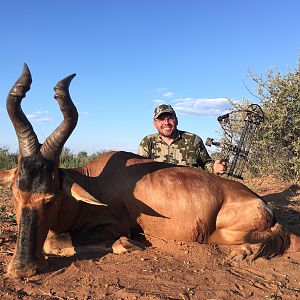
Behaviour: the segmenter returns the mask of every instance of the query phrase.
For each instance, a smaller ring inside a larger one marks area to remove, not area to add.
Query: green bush
[[[74,168],[82,166],[86,164],[90,161],[95,159],[102,154],[108,151],[104,150],[101,150],[96,152],[89,155],[85,151],[81,151],[77,154],[72,153],[72,152],[69,148],[65,147],[65,149],[64,147],[60,156],[60,167],[65,168]]]
[[[100,155],[108,151],[105,150],[101,150],[96,152],[89,155],[84,151],[79,152],[78,154],[74,154],[69,148],[63,148],[63,150],[60,156],[60,167],[65,168],[74,168],[85,165],[87,163],[92,160],[96,158]],[[18,158],[18,153],[14,153],[10,152],[7,148],[3,147],[0,147],[0,168],[1,170],[5,170],[10,169],[17,166]]]
[[[261,125],[261,129],[256,137],[255,146],[256,154],[259,162],[258,167],[259,174],[272,174],[277,176],[282,179],[295,180],[300,180],[300,59],[296,70],[290,71],[286,74],[282,75],[276,70],[271,70],[263,77],[259,77],[252,75],[253,80],[257,83],[257,88],[262,108],[264,111],[266,121]]]
[[[14,168],[17,165],[18,155],[17,153],[11,153],[8,149],[4,147],[0,147],[0,169],[3,170]]]
[[[265,121],[261,124],[252,144],[251,155],[247,168],[248,175],[255,177],[265,175],[273,175],[280,179],[287,180],[296,181],[300,179],[300,59],[296,70],[291,70],[282,75],[278,70],[274,69],[269,70],[265,76],[256,76],[250,72],[250,76],[257,85],[257,90],[259,101],[265,115]],[[232,109],[243,109],[248,105],[247,101],[243,101],[238,105],[230,101]],[[242,123],[238,122],[239,125],[232,129],[238,137]]]

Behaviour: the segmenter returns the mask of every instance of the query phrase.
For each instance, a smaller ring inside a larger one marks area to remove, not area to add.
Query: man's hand
[[[214,163],[213,168],[214,173],[220,175],[225,174],[226,170],[226,163],[220,160],[216,160]]]

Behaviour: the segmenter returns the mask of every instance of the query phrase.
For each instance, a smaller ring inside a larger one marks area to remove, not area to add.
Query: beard
[[[164,127],[158,130],[160,135],[167,138],[174,138],[176,135],[176,127],[170,126],[164,126]]]

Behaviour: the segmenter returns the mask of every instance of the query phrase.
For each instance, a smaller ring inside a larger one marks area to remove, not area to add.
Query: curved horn
[[[39,147],[39,143],[36,135],[32,127],[32,126],[23,112],[21,107],[21,103],[22,99],[26,96],[26,92],[30,90],[30,86],[32,82],[31,75],[28,66],[24,64],[23,72],[10,91],[7,97],[6,105],[8,114],[15,129],[18,138],[19,144],[19,153],[21,157],[28,156],[38,151]]]
[[[51,160],[58,160],[63,147],[68,138],[76,126],[78,118],[78,113],[76,108],[71,99],[69,92],[69,86],[71,81],[77,74],[73,74],[58,82],[54,88],[55,92],[54,98],[56,99],[63,114],[64,118],[62,122],[52,133],[45,141],[41,148],[41,152],[44,157]]]

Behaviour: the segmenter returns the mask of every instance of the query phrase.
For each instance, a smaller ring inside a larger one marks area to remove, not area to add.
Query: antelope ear
[[[95,198],[83,188],[78,184],[70,179],[70,178],[66,176],[64,179],[62,187],[63,191],[75,198],[77,201],[81,201],[85,202],[89,204],[101,206],[106,206],[108,205],[99,201]]]
[[[15,167],[15,168],[7,170],[4,170],[0,171],[0,186],[3,187],[10,187],[11,184],[15,176],[17,169],[17,167]]]

